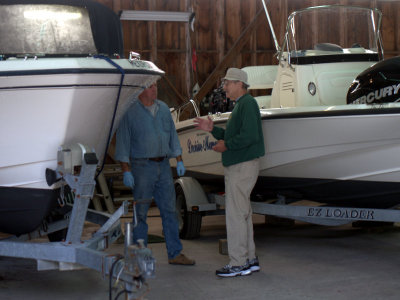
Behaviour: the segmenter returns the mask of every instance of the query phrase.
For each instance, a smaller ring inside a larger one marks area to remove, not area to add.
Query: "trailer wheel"
[[[193,239],[198,237],[200,233],[202,218],[202,216],[200,212],[191,211],[187,211],[186,200],[182,187],[180,185],[176,185],[176,206],[179,223],[179,235],[181,239]]]

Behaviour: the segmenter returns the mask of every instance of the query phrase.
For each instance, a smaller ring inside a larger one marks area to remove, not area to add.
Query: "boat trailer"
[[[359,221],[392,222],[400,222],[400,210],[396,209],[384,209],[366,208],[344,207],[317,206],[297,205],[292,205],[286,204],[286,198],[283,196],[279,196],[276,202],[272,203],[260,202],[251,201],[253,213],[264,215],[286,218],[322,225],[331,226],[338,226],[346,224],[350,222]],[[215,204],[224,205],[224,196],[214,194],[209,197],[214,198]]]
[[[111,279],[117,278],[122,290],[117,294],[126,293],[127,299],[138,299],[149,289],[145,279],[154,277],[155,269],[155,260],[150,249],[146,248],[140,240],[139,245],[133,244],[132,231],[136,224],[130,223],[125,223],[125,242],[124,257],[120,254],[112,255],[103,251],[122,235],[120,217],[128,213],[129,201],[125,201],[112,215],[105,213],[88,209],[89,203],[94,191],[96,183],[95,178],[98,160],[95,153],[82,144],[75,144],[71,146],[61,146],[57,154],[57,161],[58,165],[56,171],[46,170],[46,180],[52,185],[55,181],[65,181],[71,189],[74,196],[73,201],[68,201],[64,204],[73,208],[65,215],[64,219],[49,224],[31,233],[18,236],[12,236],[0,240],[0,256],[33,259],[37,261],[37,270],[73,270],[87,267],[101,272],[103,279],[109,275],[111,289]],[[32,239],[68,228],[65,241],[44,243],[26,242]],[[82,236],[85,221],[87,221],[101,225],[91,238],[83,241]],[[65,201],[63,194],[64,182],[61,184],[61,201]],[[135,214],[135,203],[133,203],[133,209]]]
[[[251,201],[253,213],[262,215],[294,220],[328,226],[338,226],[358,221],[371,223],[369,222],[400,222],[400,210],[395,207],[385,209],[352,207],[342,207],[326,206],[320,203],[315,203],[305,202],[312,205],[306,205],[298,200],[295,201],[284,196],[280,195],[275,199],[264,201]],[[177,207],[186,210],[180,220],[182,229],[181,236],[188,239],[196,238],[199,235],[201,227],[201,217],[209,215],[219,215],[224,214],[225,200],[225,195],[222,190],[220,194],[215,192],[210,193],[206,192],[207,188],[202,186],[194,177],[181,177],[175,181],[175,185],[177,193]]]

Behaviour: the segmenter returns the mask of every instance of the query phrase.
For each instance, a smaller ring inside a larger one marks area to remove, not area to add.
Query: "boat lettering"
[[[360,97],[354,101],[353,100],[353,104],[367,104],[371,103],[376,100],[390,96],[398,94],[398,93],[400,89],[400,84],[396,85],[392,85],[379,89],[381,90],[376,90],[371,92],[364,96]]]
[[[354,208],[350,209],[346,208],[309,208],[308,211],[307,216],[312,217],[336,218],[351,219],[357,219],[374,220],[374,211],[369,209],[360,209]]]
[[[150,69],[150,68],[147,62],[138,60],[133,60],[129,62],[135,67],[139,68]]]
[[[188,153],[193,153],[211,150],[217,143],[217,141],[210,141],[209,136],[205,136],[203,140],[202,141],[196,140],[191,140],[190,137],[187,141]]]

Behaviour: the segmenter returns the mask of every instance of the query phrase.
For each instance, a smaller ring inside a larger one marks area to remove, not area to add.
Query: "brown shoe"
[[[180,265],[193,265],[195,264],[195,260],[190,259],[183,254],[181,252],[180,254],[175,257],[176,258],[170,259],[168,260],[169,264]]]

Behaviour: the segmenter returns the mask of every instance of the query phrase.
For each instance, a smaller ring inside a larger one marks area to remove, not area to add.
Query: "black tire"
[[[179,235],[181,239],[192,239],[197,238],[200,234],[201,224],[202,220],[202,216],[200,212],[192,211],[187,211],[186,200],[182,187],[180,185],[176,185],[175,189],[176,191],[176,208],[179,224]]]

